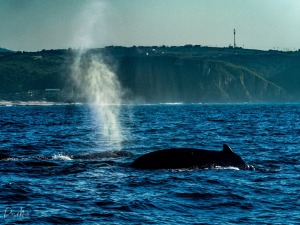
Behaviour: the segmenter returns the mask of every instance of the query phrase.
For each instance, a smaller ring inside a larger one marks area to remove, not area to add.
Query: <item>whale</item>
[[[22,157],[11,156],[0,152],[0,162],[3,161],[9,161],[19,166],[30,167],[56,167],[61,165],[56,162],[59,162],[59,160],[55,160],[58,158],[51,155],[35,156],[26,158]],[[102,159],[115,158],[131,156],[133,155],[133,153],[125,151],[117,150],[113,150],[115,151],[109,151],[97,152],[86,154],[73,155],[69,156],[64,156],[60,157],[60,159],[73,160],[81,160],[79,161],[88,160],[97,160]]]
[[[244,170],[254,170],[253,166],[249,165],[227,145],[223,143],[223,149],[220,151],[189,148],[173,148],[154,151],[143,155],[134,160],[130,165],[131,168],[154,170],[159,169],[184,169],[195,168],[200,169],[224,167],[232,167]]]
[[[4,153],[0,153],[0,160],[5,160],[9,158],[10,158],[10,156]]]

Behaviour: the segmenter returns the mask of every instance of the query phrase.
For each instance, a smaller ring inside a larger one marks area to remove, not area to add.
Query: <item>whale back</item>
[[[228,145],[224,144],[222,151],[204,150],[200,149],[186,148],[175,148],[160,150],[148,153],[136,159],[130,166],[135,168],[146,169],[169,169],[192,168],[212,168],[217,166],[226,167],[236,167],[242,169],[247,169],[247,165],[241,157],[235,153],[233,151]]]
[[[223,150],[220,152],[225,156],[223,157],[227,159],[223,161],[228,163],[224,163],[225,165],[223,166],[232,166],[244,169],[247,169],[248,166],[244,160],[237,154],[233,152],[233,151],[228,145],[224,144],[223,145]]]
[[[228,145],[224,144],[223,143],[223,148],[222,152],[225,153],[229,153],[227,154],[234,153],[233,151]]]
[[[4,160],[10,157],[9,156],[9,155],[2,153],[0,153],[0,160]]]

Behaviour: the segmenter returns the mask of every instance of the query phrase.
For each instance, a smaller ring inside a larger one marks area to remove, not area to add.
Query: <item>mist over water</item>
[[[71,67],[72,75],[71,82],[76,91],[76,94],[79,99],[83,99],[88,102],[90,107],[94,111],[95,119],[99,125],[100,130],[105,146],[109,146],[110,150],[120,150],[123,137],[122,132],[122,128],[119,121],[119,117],[122,93],[122,88],[115,73],[105,64],[101,55],[91,52],[88,49],[100,44],[101,41],[105,35],[105,10],[107,6],[104,3],[96,1],[91,1],[82,11],[82,12],[78,17],[78,29],[74,36],[74,43],[79,43],[83,48],[76,51],[74,62]],[[95,31],[100,29],[103,30],[103,37],[95,37]]]
[[[79,98],[87,100],[90,107],[93,111],[95,116],[95,120],[99,123],[100,131],[104,141],[114,149],[121,150],[121,143],[123,139],[121,126],[118,119],[120,110],[122,89],[117,77],[103,61],[100,56],[88,53],[82,50],[77,53],[74,63],[72,66],[72,80],[80,96]]]

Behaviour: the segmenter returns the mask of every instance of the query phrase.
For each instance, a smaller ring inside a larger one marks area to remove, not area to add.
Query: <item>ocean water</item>
[[[101,136],[101,130],[93,112],[87,105],[14,105],[9,104],[0,106],[0,153],[11,156],[0,161],[0,224],[300,224],[300,147],[300,104],[188,104],[126,105],[121,106],[120,121],[124,138],[121,151],[114,150],[114,143],[106,143]],[[155,150],[174,147],[188,147],[221,151],[223,142],[227,144],[248,163],[254,166],[256,170],[239,170],[235,168],[163,170],[150,171],[130,168],[129,164],[140,155]]]

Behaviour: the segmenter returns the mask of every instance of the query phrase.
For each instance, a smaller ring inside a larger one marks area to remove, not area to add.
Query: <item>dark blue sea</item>
[[[168,104],[146,105],[122,105],[119,118],[124,137],[121,150],[109,147],[101,137],[101,128],[89,106],[84,104],[72,105],[0,105],[0,153],[10,157],[0,161],[0,224],[300,224],[300,104]],[[220,151],[223,143],[227,144],[248,163],[254,166],[256,170],[239,170],[235,168],[159,170],[140,170],[129,167],[130,163],[140,155],[155,150],[174,147],[186,147]]]

